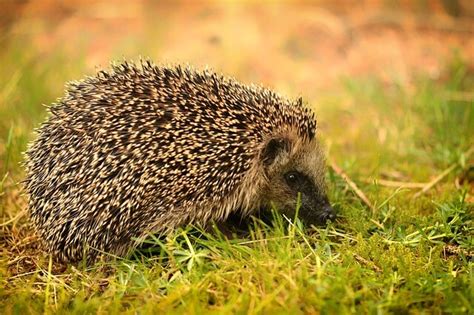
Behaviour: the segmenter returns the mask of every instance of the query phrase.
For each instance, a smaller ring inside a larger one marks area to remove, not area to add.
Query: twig
[[[425,185],[425,187],[414,195],[413,198],[417,198],[428,191],[429,190],[433,187],[446,176],[450,173],[457,167],[457,163],[453,164],[435,178],[430,182]]]
[[[455,169],[458,165],[458,163],[454,163],[446,169],[440,174],[438,176],[428,183],[426,185],[422,190],[416,193],[413,197],[413,198],[417,198],[428,191],[429,190],[433,187],[445,177]],[[467,152],[466,150],[465,157],[468,158],[474,151],[474,146],[473,144]]]
[[[334,171],[338,175],[345,180],[348,185],[363,202],[374,212],[377,210],[375,208],[366,196],[357,186],[348,176],[334,161],[330,160],[329,162],[330,166]]]

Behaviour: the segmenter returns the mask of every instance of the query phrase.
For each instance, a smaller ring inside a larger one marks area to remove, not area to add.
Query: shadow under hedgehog
[[[326,196],[324,155],[316,138],[316,121],[313,113],[302,105],[302,100],[290,101],[265,88],[244,85],[230,78],[207,71],[197,71],[187,67],[173,66],[156,66],[147,60],[137,64],[124,62],[81,81],[69,83],[64,97],[50,107],[50,118],[38,129],[38,137],[27,150],[25,187],[29,198],[29,211],[37,231],[48,249],[59,261],[72,262],[81,260],[94,261],[101,251],[123,256],[137,246],[148,233],[165,234],[177,227],[192,223],[205,226],[212,221],[218,222],[237,212],[244,217],[273,205],[290,218],[295,214],[299,191],[301,195],[300,219],[309,224],[322,224],[335,216]]]

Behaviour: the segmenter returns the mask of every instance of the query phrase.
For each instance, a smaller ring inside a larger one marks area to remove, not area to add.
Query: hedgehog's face
[[[263,191],[263,198],[267,206],[274,206],[289,218],[294,218],[297,207],[299,206],[299,216],[305,223],[310,224],[321,225],[335,218],[335,214],[327,198],[325,180],[325,161],[323,153],[317,140],[315,139],[307,143],[300,142],[296,143],[288,139],[272,139],[267,144],[263,152],[263,163],[268,181]]]

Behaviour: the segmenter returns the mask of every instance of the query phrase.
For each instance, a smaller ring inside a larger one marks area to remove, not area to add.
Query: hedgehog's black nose
[[[337,217],[335,212],[333,208],[329,205],[325,205],[327,206],[324,206],[323,211],[324,214],[323,215],[326,220],[334,221],[336,218]]]
[[[337,217],[335,213],[330,213],[327,215],[327,219],[331,221],[334,221],[336,218]]]

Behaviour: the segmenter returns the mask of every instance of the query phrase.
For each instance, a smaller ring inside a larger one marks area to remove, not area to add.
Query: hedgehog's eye
[[[290,171],[284,175],[284,177],[287,183],[290,187],[295,187],[296,185],[299,181],[301,177],[301,174],[299,173],[294,171]]]

